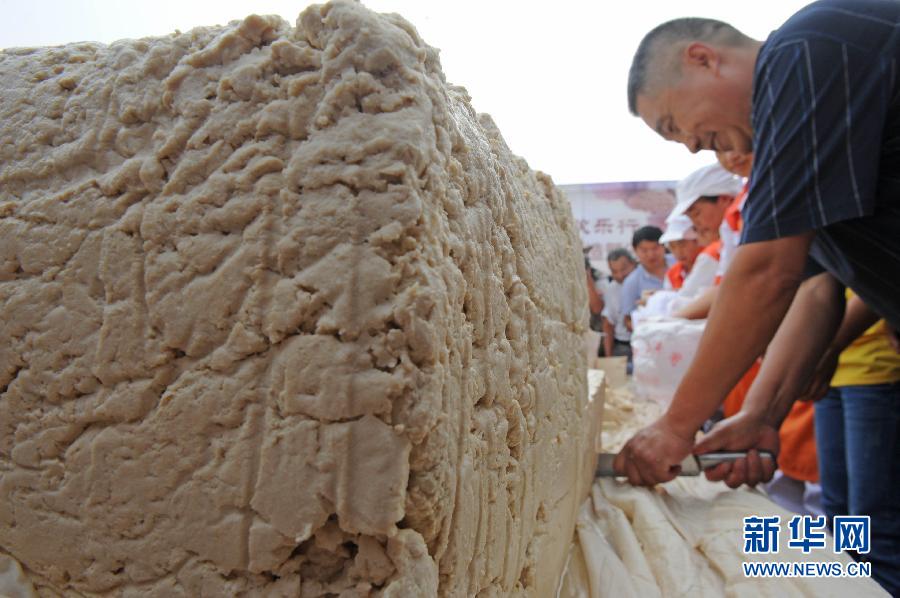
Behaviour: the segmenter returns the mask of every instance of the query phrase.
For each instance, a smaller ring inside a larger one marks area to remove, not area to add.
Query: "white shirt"
[[[614,328],[614,334],[615,340],[629,342],[631,337],[631,333],[625,325],[624,319],[626,314],[621,313],[621,304],[622,284],[614,280],[609,282],[604,296],[605,302],[604,308],[602,312],[602,316],[608,319]]]
[[[678,294],[684,297],[695,297],[708,288],[714,286],[714,283],[720,263],[711,256],[705,253],[699,253],[690,272],[686,277]]]

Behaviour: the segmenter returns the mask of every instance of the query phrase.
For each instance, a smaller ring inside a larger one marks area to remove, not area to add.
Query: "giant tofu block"
[[[567,203],[549,179],[512,155],[489,118],[475,114],[465,90],[446,83],[436,54],[400,16],[374,14],[358,4],[344,2],[308,8],[293,27],[279,18],[264,17],[153,39],[0,52],[0,551],[17,559],[41,593],[183,596],[309,596],[552,595],[590,477],[592,450],[582,347],[586,302],[579,244]]]

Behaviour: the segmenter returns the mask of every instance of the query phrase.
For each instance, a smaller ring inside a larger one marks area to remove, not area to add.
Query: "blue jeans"
[[[823,504],[830,526],[834,515],[869,515],[871,519],[871,552],[860,557],[872,563],[872,577],[894,596],[900,596],[900,383],[874,385],[832,387],[826,396],[815,405],[815,430]]]

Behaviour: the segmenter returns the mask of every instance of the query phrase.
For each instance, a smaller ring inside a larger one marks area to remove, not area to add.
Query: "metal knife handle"
[[[747,451],[732,451],[730,452],[716,452],[699,455],[695,455],[702,471],[715,466],[721,463],[730,462],[747,457]],[[761,459],[769,459],[776,463],[775,455],[772,452],[764,450],[757,451]]]
[[[735,451],[731,452],[717,452],[694,456],[690,455],[686,458],[678,475],[685,476],[694,476],[699,475],[701,471],[724,462],[731,462],[747,456],[747,451]],[[595,477],[624,477],[614,471],[613,464],[616,453],[602,453],[598,455],[597,467],[595,471]],[[776,461],[774,456],[770,451],[759,451],[760,458]]]
[[[601,453],[598,457],[597,467],[595,471],[595,477],[614,477],[617,475],[613,468],[613,462],[616,456],[616,453]]]
[[[595,471],[595,477],[625,477],[624,474],[619,474],[615,472],[613,465],[616,455],[615,453],[602,453],[598,455],[597,467]],[[693,455],[689,455],[682,463],[678,471],[677,475],[682,476],[696,476],[700,474],[700,468],[697,460]]]

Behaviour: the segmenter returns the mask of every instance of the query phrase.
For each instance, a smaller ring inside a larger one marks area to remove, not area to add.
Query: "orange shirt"
[[[720,261],[721,257],[721,253],[722,243],[720,239],[717,240],[709,244],[702,249],[701,253],[708,255],[717,261]]]
[[[778,465],[785,475],[795,479],[817,483],[819,479],[817,463],[817,456],[814,431],[814,403],[810,401],[795,401],[794,405],[779,429],[780,451],[778,458]]]
[[[678,291],[683,285],[687,273],[682,262],[677,261],[666,271],[666,276],[671,284],[671,288]]]

